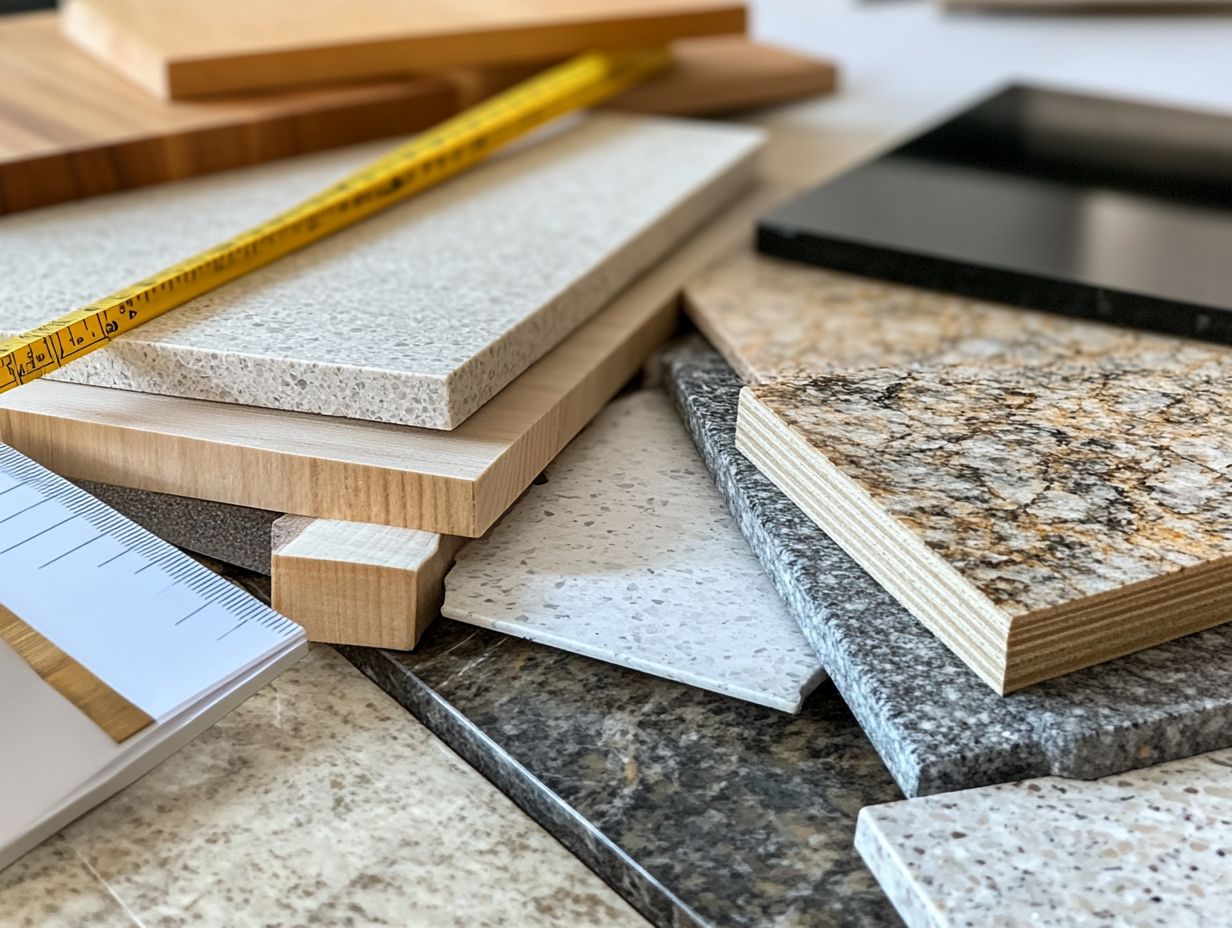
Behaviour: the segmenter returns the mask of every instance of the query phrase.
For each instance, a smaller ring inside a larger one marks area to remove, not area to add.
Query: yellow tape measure
[[[671,59],[666,50],[583,54],[444,122],[295,207],[216,246],[78,310],[0,344],[0,393],[38,378],[109,343],[112,338],[137,327],[209,291],[401,201],[476,164],[507,143],[564,114],[600,102],[665,68]]]

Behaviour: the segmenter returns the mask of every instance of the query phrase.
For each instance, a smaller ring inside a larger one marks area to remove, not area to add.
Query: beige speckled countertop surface
[[[335,652],[319,646],[301,663],[160,767],[0,874],[0,927],[64,928],[199,925],[264,926],[338,925],[347,926],[634,926],[647,924],[594,874]]]

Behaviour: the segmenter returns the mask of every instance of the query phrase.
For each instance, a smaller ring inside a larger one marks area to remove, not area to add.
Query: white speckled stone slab
[[[665,393],[645,390],[615,401],[566,449],[538,483],[485,538],[464,548],[446,582],[445,616],[786,711],[798,711],[802,700],[824,677],[817,658],[747,546],[693,448]]]
[[[966,928],[970,926],[1159,926],[1227,926],[1232,903],[1232,751],[1221,751],[1092,782],[1047,778],[865,808],[859,816],[857,847],[910,928]]]
[[[478,169],[187,304],[74,364],[57,376],[79,382],[153,393],[443,429],[456,426],[601,307],[729,198],[747,180],[762,133],[749,128],[625,115],[583,116],[549,129]],[[384,142],[6,217],[0,221],[0,279],[6,283],[1,336],[23,331],[105,295],[270,217],[389,150]]]

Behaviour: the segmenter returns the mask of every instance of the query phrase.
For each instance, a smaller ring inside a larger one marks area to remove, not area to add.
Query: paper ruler
[[[295,207],[193,257],[154,274],[122,290],[8,341],[0,342],[0,393],[45,375],[109,343],[113,339],[201,295],[458,174],[529,131],[568,112],[600,102],[666,67],[671,58],[666,50],[584,54],[519,85],[419,135],[387,155]]]
[[[6,446],[0,444],[0,639],[21,656],[42,678],[120,743],[177,711],[296,640],[305,639],[302,629],[94,498]]]

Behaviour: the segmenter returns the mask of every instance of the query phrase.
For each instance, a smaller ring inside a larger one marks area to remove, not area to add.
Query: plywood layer
[[[0,437],[42,463],[68,477],[242,505],[264,510],[403,527],[474,538],[484,533],[567,443],[638,369],[649,352],[675,329],[679,291],[688,277],[750,236],[751,220],[782,195],[779,191],[761,188],[723,211],[722,215],[642,278],[457,429],[447,433],[40,381],[0,397]]]
[[[437,0],[352,0],[342,16],[334,0],[213,0],[209,3],[166,4],[163,0],[71,0],[62,13],[66,35],[159,97],[175,98],[496,63],[545,60],[595,48],[620,48],[664,44],[680,37],[742,32],[745,24],[743,4],[726,0],[469,0],[464,4]]]
[[[1232,620],[1231,437],[1212,420],[1230,401],[1224,365],[1143,369],[1116,357],[1101,364],[1058,363],[1026,368],[957,367],[867,370],[786,380],[744,388],[737,432],[738,447],[862,566],[994,688],[1004,692]]]

